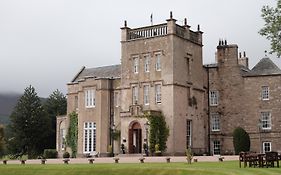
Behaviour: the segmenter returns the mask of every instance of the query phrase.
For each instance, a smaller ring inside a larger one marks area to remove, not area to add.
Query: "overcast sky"
[[[270,43],[258,34],[258,30],[262,27],[264,23],[260,16],[262,6],[266,4],[274,7],[277,0],[172,0],[143,0],[139,1],[125,0],[105,0],[101,1],[89,0],[0,0],[0,82],[0,92],[17,92],[22,93],[25,87],[32,84],[40,96],[46,97],[57,88],[66,94],[66,85],[83,66],[90,67],[95,67],[120,63],[120,28],[126,19],[130,28],[150,25],[150,16],[152,12],[154,24],[163,23],[169,16],[169,11],[173,11],[173,15],[179,24],[183,24],[183,19],[186,17],[193,30],[197,30],[197,24],[200,24],[203,34],[203,46],[204,63],[214,63],[216,47],[220,38],[227,39],[229,43],[238,44],[240,51],[245,51],[250,59],[250,67],[254,66],[264,55],[264,50],[270,50]],[[273,54],[269,57],[276,59]]]

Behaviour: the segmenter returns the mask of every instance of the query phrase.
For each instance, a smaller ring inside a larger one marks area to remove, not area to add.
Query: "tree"
[[[243,128],[239,127],[238,127],[234,130],[233,135],[233,141],[235,152],[235,154],[238,154],[243,151],[245,152],[250,150],[250,139],[249,135]]]
[[[49,122],[46,114],[42,107],[40,99],[34,89],[31,85],[25,89],[23,96],[21,96],[10,117],[11,121],[9,127],[12,132],[11,136],[8,140],[8,148],[10,152],[15,157],[20,157],[23,155],[27,154],[29,158],[35,158],[39,155],[43,153],[44,147],[49,140],[46,139],[49,127]]]
[[[166,149],[167,148],[166,144],[169,134],[169,129],[165,120],[165,117],[161,114],[159,115],[148,115],[147,117],[149,121],[150,125],[149,140],[150,145],[149,143],[150,152],[153,153],[156,151],[159,151],[163,153]],[[156,150],[156,146],[158,150]]]
[[[5,145],[4,140],[4,126],[2,125],[0,125],[0,159],[4,154],[4,143]]]
[[[63,93],[62,93],[58,90],[56,90],[49,96],[47,100],[44,104],[44,108],[47,113],[49,119],[51,123],[51,127],[49,131],[48,141],[49,141],[47,145],[46,144],[46,148],[52,149],[56,148],[56,116],[63,115],[65,115],[66,114],[67,102],[66,98]]]
[[[265,26],[258,32],[263,36],[267,36],[266,37],[271,43],[271,52],[269,53],[277,53],[277,56],[280,57],[281,55],[281,0],[278,0],[277,3],[277,7],[274,8],[267,5],[268,6],[263,6],[262,10],[262,15],[261,15],[265,22]]]

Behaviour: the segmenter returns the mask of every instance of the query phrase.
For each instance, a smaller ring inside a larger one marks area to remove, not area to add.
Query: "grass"
[[[72,164],[64,165],[66,164],[52,165],[27,165],[0,165],[0,175],[13,175],[17,174],[24,175],[87,175],[91,174],[98,175],[189,175],[187,174],[196,175],[251,175],[274,175],[281,174],[281,168],[239,168],[238,161],[231,161],[227,162],[200,162],[189,165],[186,163],[155,163],[133,164],[91,164]]]

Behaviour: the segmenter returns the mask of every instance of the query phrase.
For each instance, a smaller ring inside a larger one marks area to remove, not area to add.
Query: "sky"
[[[39,96],[47,97],[57,88],[65,94],[67,93],[67,84],[83,66],[90,67],[98,67],[106,65],[120,64],[121,50],[120,40],[121,36],[120,27],[124,26],[124,20],[127,20],[128,27],[135,28],[150,25],[150,17],[153,13],[153,24],[164,23],[169,17],[169,12],[173,10],[173,16],[177,21],[181,26],[185,17],[192,30],[197,30],[198,23],[203,33],[203,60],[204,64],[215,62],[215,52],[219,39],[226,39],[229,44],[238,44],[240,51],[245,51],[250,60],[250,67],[252,67],[265,55],[264,50],[270,50],[270,43],[257,32],[265,25],[261,17],[261,9],[263,5],[276,6],[276,0],[179,0],[168,1],[164,0],[143,0],[139,1],[125,0],[105,0],[101,1],[89,0],[0,0],[0,92],[12,92],[23,93],[24,89],[30,85],[34,86]],[[281,62],[275,55],[267,55],[280,66]]]

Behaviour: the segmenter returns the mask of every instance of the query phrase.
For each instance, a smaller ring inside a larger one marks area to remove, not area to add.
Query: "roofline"
[[[85,70],[85,66],[82,66],[82,68],[80,70],[74,77],[71,81],[72,82],[74,82],[79,75]]]
[[[258,77],[271,76],[281,76],[281,73],[277,74],[273,74],[261,75],[243,75],[243,77]]]
[[[81,79],[80,79],[77,81],[73,81],[66,84],[68,85],[72,85],[79,84],[79,82],[83,82],[87,80],[86,79],[102,80],[117,80],[122,78],[120,77],[89,77]]]

